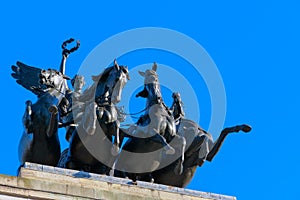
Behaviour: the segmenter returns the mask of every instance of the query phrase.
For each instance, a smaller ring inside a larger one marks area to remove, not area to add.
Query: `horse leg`
[[[93,135],[95,133],[97,120],[97,116],[96,112],[97,104],[94,102],[93,102],[89,105],[88,105],[85,111],[85,113],[83,117],[83,128],[89,135]]]
[[[199,136],[199,135],[196,136],[186,152],[186,157],[190,157],[193,153],[194,155],[194,152],[198,152],[201,147],[201,145],[205,140],[207,137],[207,136],[203,134],[204,135]]]
[[[67,156],[65,160],[65,162],[63,168],[75,170],[83,170],[82,164],[74,160],[73,157],[70,153],[70,149],[69,148]]]
[[[166,152],[166,154],[170,154],[171,155],[175,153],[175,149],[168,144],[165,138],[158,133],[154,133],[156,134],[152,137],[151,138],[152,141],[163,145],[163,148]]]
[[[79,148],[80,149],[83,145],[81,140],[76,129],[75,129],[71,136],[69,144],[69,147],[67,152],[65,152],[66,156],[64,163],[63,167],[69,169],[78,170],[82,170],[83,168],[83,164],[77,161],[76,158],[76,151],[77,153]]]
[[[194,154],[197,153],[199,154],[197,158],[197,160],[195,160],[195,164],[201,166],[203,164],[206,157],[209,151],[208,148],[209,143],[208,142],[209,138],[204,134],[200,135],[196,135],[193,140],[189,147],[185,153],[185,156],[189,158],[190,157]],[[191,129],[187,131],[196,131],[195,129]],[[192,134],[191,132],[190,134]]]
[[[242,130],[243,132],[247,132],[251,131],[251,127],[248,125],[243,124],[245,125],[240,125],[223,129],[219,137],[210,150],[206,158],[206,160],[211,161],[218,152],[220,149],[225,139],[228,134],[234,132],[238,132]]]
[[[97,164],[89,167],[91,168],[90,171],[90,172],[98,174],[103,174],[108,175],[109,169],[109,168],[104,165],[99,163],[100,164]]]
[[[120,131],[119,129],[120,125],[119,121],[115,121],[114,123],[113,121],[112,127],[113,127],[112,129],[114,130],[113,133],[114,131],[113,135],[115,135],[114,143],[111,150],[111,154],[114,156],[117,156],[119,152],[120,148]],[[122,140],[123,142],[123,137]]]
[[[113,164],[113,165],[110,170],[109,172],[109,176],[114,176],[116,170],[115,170],[117,162],[117,159],[116,159]]]
[[[65,167],[68,156],[68,152],[69,150],[67,147],[61,154],[59,161],[57,165],[57,167],[64,168]]]
[[[164,131],[166,131],[167,125],[167,124],[163,122],[163,120],[161,116],[155,116],[150,115],[150,120],[151,120],[149,125],[148,126],[148,132],[154,137],[151,137],[151,140],[155,141],[154,142],[162,144],[164,149],[166,152],[166,154],[175,154],[175,149],[168,144],[166,140],[160,133],[161,128],[162,124],[163,126],[165,125]]]
[[[118,130],[117,134],[118,133],[117,137],[119,138],[118,147],[120,148],[123,143],[124,138],[126,137],[131,138],[135,138],[131,135],[127,134],[124,130],[120,129],[120,127],[118,124],[118,128],[117,132]]]
[[[24,163],[20,165],[17,170],[17,176],[21,175],[20,174],[21,168],[24,167],[25,163]]]
[[[31,116],[32,114],[32,108],[31,110],[32,102],[29,100],[25,102],[26,106],[26,108],[25,112],[23,116],[23,124],[25,128],[27,133],[32,133],[33,129],[32,131],[33,127],[33,124]]]
[[[53,105],[49,107],[48,111],[49,111],[51,116],[50,117],[49,125],[47,131],[47,135],[48,137],[52,137],[54,133],[55,133],[58,128],[58,124],[57,119],[58,108],[55,106]]]
[[[175,166],[174,173],[177,175],[181,175],[183,171],[183,163],[185,159],[185,151],[186,141],[184,137],[177,135],[176,135],[174,139],[176,138],[176,144],[180,144],[180,149],[181,155],[180,157],[177,161],[176,168]]]
[[[208,155],[210,151],[209,146],[210,148],[210,144],[212,144],[211,138],[210,140],[208,137],[205,137],[203,141],[200,146],[199,150],[198,151],[198,159],[196,161],[196,165],[201,166],[202,166]]]
[[[151,173],[147,173],[149,174],[144,175],[142,179],[142,181],[153,183],[154,183],[154,179]]]

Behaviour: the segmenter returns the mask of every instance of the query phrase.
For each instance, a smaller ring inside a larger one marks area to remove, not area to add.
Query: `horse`
[[[20,140],[18,149],[19,159],[22,166],[26,162],[31,162],[46,165],[56,166],[60,157],[60,143],[58,137],[58,117],[57,106],[63,97],[67,88],[66,80],[70,78],[59,71],[52,69],[44,70],[29,66],[21,62],[17,62],[16,65],[12,65],[12,77],[16,79],[16,82],[32,92],[38,96],[38,99],[33,105],[31,101],[26,101],[26,107],[23,119],[24,131]]]
[[[38,98],[37,102],[33,104],[30,100],[26,101],[26,105],[25,112],[23,116],[23,124],[25,129],[19,142],[18,153],[21,166],[26,162],[32,162],[45,165],[56,166],[60,157],[60,144],[58,136],[59,113],[57,107],[65,97],[68,89],[67,80],[71,79],[65,75],[66,61],[69,55],[78,49],[80,44],[78,40],[76,46],[70,49],[67,49],[66,45],[71,43],[75,40],[72,38],[62,43],[62,58],[59,71],[52,69],[45,70],[38,68],[29,66],[23,63],[18,61],[16,65],[12,65],[12,77],[16,79],[16,82],[32,92],[39,97]]]
[[[245,124],[227,128],[223,129],[218,139],[214,142],[211,134],[202,129],[198,124],[191,120],[182,118],[179,125],[178,134],[182,136],[186,139],[187,144],[187,148],[185,152],[185,159],[183,165],[183,173],[179,174],[174,173],[174,169],[176,169],[178,160],[173,162],[167,166],[151,173],[152,178],[154,179],[156,183],[179,187],[185,187],[192,179],[195,173],[198,166],[202,166],[206,160],[211,162],[220,149],[227,135],[231,133],[240,131],[247,132],[251,131],[251,127]],[[181,104],[180,95],[173,95],[174,100],[173,104],[175,108],[181,110]],[[175,114],[180,112],[175,110]],[[146,178],[144,180],[148,181]]]
[[[66,159],[64,164],[59,165],[71,169],[82,170],[102,174],[107,174],[115,161],[115,156],[118,154],[120,146],[125,136],[123,132],[119,133],[119,127],[118,114],[116,105],[121,99],[122,90],[126,83],[130,79],[129,75],[128,68],[124,66],[119,66],[115,59],[114,65],[105,69],[104,72],[97,76],[93,76],[94,83],[89,89],[85,90],[79,99],[82,102],[86,102],[85,106],[83,113],[79,119],[75,119],[75,121],[78,125],[76,130],[72,134]],[[112,144],[113,137],[115,135],[114,144]],[[112,152],[107,152],[109,148]],[[78,114],[74,114],[74,116],[78,116]],[[72,112],[77,112],[76,110]]]
[[[182,170],[182,164],[184,160],[185,139],[176,134],[176,129],[173,117],[164,103],[162,97],[160,90],[160,87],[156,71],[158,66],[154,63],[151,69],[146,70],[146,72],[139,72],[144,78],[144,89],[135,96],[147,98],[146,103],[145,114],[141,116],[136,125],[132,125],[129,129],[123,129],[128,134],[134,136],[125,143],[118,159],[116,167],[116,176],[127,176],[134,180],[140,179],[143,176],[148,177],[149,173],[162,166],[164,162],[172,162],[169,160],[177,160],[177,167],[174,171],[174,173],[180,174]]]

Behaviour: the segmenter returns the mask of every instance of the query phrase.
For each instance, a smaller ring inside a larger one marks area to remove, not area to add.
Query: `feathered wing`
[[[42,91],[38,89],[45,89],[45,86],[41,84],[40,83],[39,75],[40,75],[42,69],[34,67],[29,66],[23,63],[18,61],[16,64],[11,66],[13,73],[11,74],[14,79],[16,79],[16,82],[21,85],[28,90],[29,90],[38,96],[41,92]]]

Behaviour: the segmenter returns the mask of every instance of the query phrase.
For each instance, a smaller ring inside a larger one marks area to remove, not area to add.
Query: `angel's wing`
[[[16,66],[14,65],[11,66],[13,73],[11,74],[13,78],[15,78],[17,83],[21,85],[28,90],[29,90],[35,94],[38,95],[42,92],[41,91],[40,89],[46,89],[45,86],[40,84],[39,74],[40,74],[42,69],[29,66],[23,63],[18,61],[16,64]]]

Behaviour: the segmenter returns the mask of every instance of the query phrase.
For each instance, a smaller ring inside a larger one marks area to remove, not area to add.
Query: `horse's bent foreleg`
[[[161,129],[163,129],[163,131],[165,131],[167,126],[166,122],[164,122],[162,116],[158,116],[155,114],[149,114],[150,119],[150,123],[148,126],[148,132],[152,136],[151,138],[154,142],[162,144],[165,147],[163,147],[166,152],[166,154],[173,154],[175,153],[175,149],[168,144],[165,138],[161,135],[160,134]],[[160,127],[162,126],[166,127],[164,128]]]
[[[27,133],[32,133],[33,129],[32,131],[33,127],[33,124],[31,116],[32,114],[32,108],[31,110],[32,102],[29,100],[25,102],[26,106],[25,112],[23,116],[23,122],[24,128],[25,128]]]
[[[175,149],[169,145],[164,137],[157,133],[152,137],[150,138],[152,141],[160,144],[163,145],[163,148],[166,152],[166,154],[173,154],[175,153]]]
[[[207,161],[212,161],[212,160],[216,154],[217,154],[221,147],[226,137],[229,133],[235,132],[239,132],[241,129],[243,132],[247,132],[251,131],[251,127],[248,125],[239,125],[237,126],[231,127],[223,129],[219,137],[210,150],[210,151],[206,158]]]
[[[49,125],[47,131],[47,135],[48,137],[52,137],[54,133],[55,133],[58,128],[58,122],[57,117],[58,109],[57,107],[53,105],[54,106],[50,106],[48,110],[49,110],[50,114],[50,118]]]

